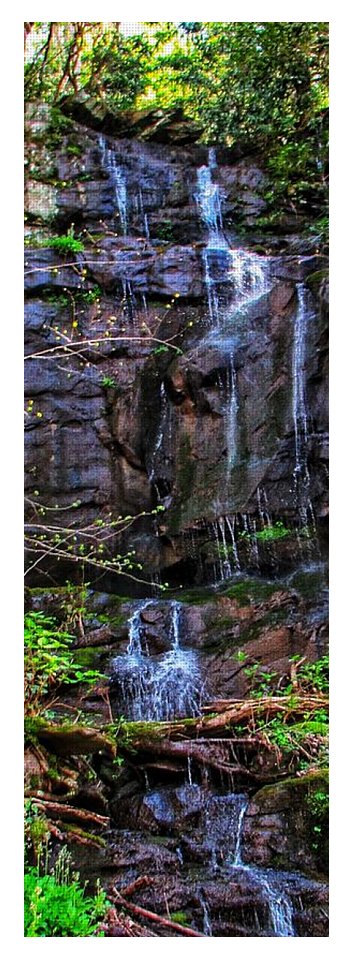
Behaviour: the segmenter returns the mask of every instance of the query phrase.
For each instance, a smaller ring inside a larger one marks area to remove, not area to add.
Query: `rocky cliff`
[[[307,561],[320,555],[327,508],[326,265],[315,244],[291,232],[265,238],[259,227],[267,181],[259,159],[218,152],[215,158],[199,143],[174,144],[124,139],[116,140],[60,115],[60,122],[48,107],[30,105],[27,116],[26,241],[25,257],[27,354],[27,486],[29,523],[37,519],[36,501],[49,510],[54,524],[81,529],[96,520],[143,514],[119,545],[119,550],[135,549],[147,579],[164,578],[175,585],[214,581],[239,568],[272,573],[293,566],[296,555]],[[83,240],[80,252],[64,253],[49,245],[53,237],[70,231]],[[159,521],[144,515],[159,505],[164,508]],[[210,202],[219,204],[217,222],[210,223]],[[213,229],[220,242],[212,245]]]

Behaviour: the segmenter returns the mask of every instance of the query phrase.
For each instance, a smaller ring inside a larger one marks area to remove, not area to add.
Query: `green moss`
[[[178,923],[185,926],[190,924],[191,920],[191,919],[188,915],[188,914],[183,911],[175,911],[177,912],[170,913],[170,919],[174,922]]]
[[[84,830],[74,824],[65,823],[65,832],[73,834],[72,840],[74,840],[74,835],[88,840],[102,848],[107,848],[107,841],[93,833]]]
[[[257,602],[263,602],[268,599],[279,590],[278,584],[255,579],[238,582],[224,591],[223,595],[237,601],[240,606],[248,605]]]
[[[292,777],[271,785],[271,784],[265,786],[256,793],[253,798],[255,803],[260,807],[261,811],[265,813],[277,810],[289,809],[292,804],[301,803],[303,799],[306,804],[311,796],[317,791],[328,792],[329,776],[329,772],[327,768],[313,773],[308,773],[301,777]]]
[[[305,600],[319,600],[320,591],[325,583],[325,577],[322,571],[316,571],[298,571],[290,580],[290,586],[296,590]]]
[[[101,666],[101,662],[106,659],[108,651],[106,650],[106,646],[102,646],[96,647],[75,648],[75,661],[78,665],[87,669],[99,669]]]
[[[182,497],[186,501],[192,493],[194,487],[195,469],[195,465],[192,456],[190,438],[186,435],[182,437],[179,452],[179,485]]]

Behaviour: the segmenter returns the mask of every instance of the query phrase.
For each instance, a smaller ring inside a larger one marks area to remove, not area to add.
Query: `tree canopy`
[[[328,76],[328,24],[324,22],[148,22],[138,24],[138,32],[128,36],[122,23],[40,22],[25,24],[25,92],[29,99],[41,99],[58,104],[63,95],[83,91],[102,100],[113,110],[180,107],[191,117],[202,124],[204,142],[232,147],[238,143],[246,149],[253,148],[263,154],[278,194],[297,204],[308,203],[320,210],[326,201]]]

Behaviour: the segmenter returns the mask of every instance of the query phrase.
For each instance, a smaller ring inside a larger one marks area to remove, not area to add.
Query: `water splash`
[[[192,649],[182,649],[180,644],[181,622],[181,604],[175,600],[168,603],[168,640],[171,648],[162,655],[151,655],[147,644],[147,632],[141,615],[151,606],[157,606],[157,600],[150,600],[138,604],[129,621],[129,641],[126,654],[114,658],[111,664],[111,684],[116,693],[120,710],[127,719],[138,720],[169,720],[184,716],[199,716],[202,691],[202,683],[197,656]]]
[[[98,139],[101,156],[101,164],[102,168],[108,175],[113,187],[113,199],[115,210],[118,210],[119,214],[120,222],[123,234],[127,234],[127,193],[125,175],[122,169],[117,163],[116,156],[113,148],[109,147],[106,137],[101,133]]]

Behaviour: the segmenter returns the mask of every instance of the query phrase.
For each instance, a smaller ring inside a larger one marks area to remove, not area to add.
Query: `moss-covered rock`
[[[254,795],[247,811],[244,834],[244,859],[249,862],[291,870],[295,869],[310,875],[326,875],[328,866],[328,770],[320,770],[274,784],[265,786]]]

